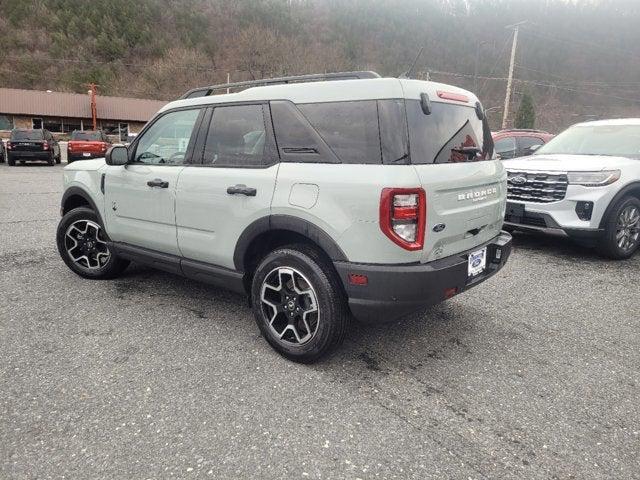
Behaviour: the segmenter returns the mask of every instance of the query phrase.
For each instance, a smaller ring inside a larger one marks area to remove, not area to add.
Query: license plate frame
[[[469,252],[468,259],[468,278],[473,278],[479,275],[484,272],[486,268],[487,252],[487,247],[483,247],[483,248],[470,253]]]

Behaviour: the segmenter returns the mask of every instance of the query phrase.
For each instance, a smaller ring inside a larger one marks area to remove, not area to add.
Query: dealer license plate
[[[476,276],[484,271],[486,266],[486,254],[487,250],[485,246],[483,249],[470,253],[468,257],[468,276],[472,277]]]
[[[86,157],[90,157],[91,155],[91,153],[85,152],[83,152],[83,156]]]

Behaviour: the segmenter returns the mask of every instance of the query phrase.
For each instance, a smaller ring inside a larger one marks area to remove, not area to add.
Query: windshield
[[[71,140],[82,141],[101,141],[102,137],[100,132],[92,131],[74,131],[71,136]]]
[[[548,143],[537,150],[534,154],[561,154],[618,156],[634,158],[640,158],[640,125],[579,125],[570,128],[561,133]]]
[[[428,116],[423,112],[419,101],[408,100],[406,104],[412,164],[449,163],[469,162],[492,159],[493,153],[493,142],[487,122],[479,119],[473,107],[463,106],[437,102],[431,102],[431,112]]]
[[[11,133],[11,141],[24,141],[43,140],[43,134],[42,130],[13,130]]]

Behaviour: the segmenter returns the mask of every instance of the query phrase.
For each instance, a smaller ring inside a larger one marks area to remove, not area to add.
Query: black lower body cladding
[[[458,294],[483,282],[501,269],[506,262],[511,252],[511,235],[504,231],[488,242],[465,252],[424,264],[394,265],[375,265],[338,262],[334,263],[349,299],[349,306],[354,317],[365,323],[380,323],[389,322],[447,299],[454,294]],[[475,277],[468,277],[468,254],[478,250],[487,246],[486,269]],[[367,285],[353,285],[349,279],[349,275],[366,276]]]

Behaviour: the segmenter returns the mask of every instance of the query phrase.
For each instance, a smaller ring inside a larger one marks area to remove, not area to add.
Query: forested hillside
[[[368,68],[393,77],[406,70],[421,45],[426,47],[417,69],[419,75],[475,90],[491,114],[492,125],[498,124],[504,97],[512,31],[504,26],[525,20],[529,22],[520,30],[514,102],[516,108],[524,91],[531,94],[535,103],[538,127],[556,130],[579,120],[612,116],[640,115],[640,0],[305,0],[100,0],[0,0],[0,86],[86,92],[86,82],[97,82],[102,94],[172,99],[194,86],[226,81],[228,73],[233,81],[277,75]]]

